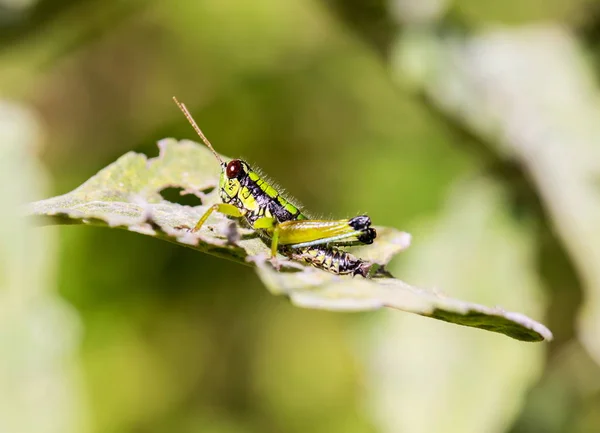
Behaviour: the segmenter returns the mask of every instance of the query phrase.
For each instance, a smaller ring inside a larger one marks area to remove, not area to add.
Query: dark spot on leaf
[[[305,272],[308,268],[307,266],[306,269],[302,269],[297,267],[293,267],[285,265],[281,265],[283,266],[279,269],[279,272],[284,273],[298,273]]]
[[[180,195],[184,188],[176,187],[168,187],[161,190],[160,194],[163,199],[169,201],[169,202],[187,206],[198,206],[202,204],[201,200],[196,195],[190,194]]]
[[[190,231],[192,230],[192,228],[186,225],[180,225],[172,227],[177,230],[181,230]]]

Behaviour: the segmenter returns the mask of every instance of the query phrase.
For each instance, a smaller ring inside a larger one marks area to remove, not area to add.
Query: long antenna
[[[175,96],[173,99],[185,116],[194,129],[200,137],[204,143],[212,152],[221,164],[222,166],[223,161],[214,149],[210,142],[203,133],[195,121],[187,108],[184,104],[179,102]]]

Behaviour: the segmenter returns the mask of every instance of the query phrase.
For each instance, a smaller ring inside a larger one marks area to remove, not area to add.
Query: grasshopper
[[[277,251],[294,260],[306,262],[318,268],[340,275],[360,275],[364,277],[389,275],[382,267],[354,256],[338,247],[366,244],[372,244],[376,236],[376,230],[372,228],[370,218],[363,214],[350,219],[334,220],[324,220],[310,219],[295,205],[285,198],[271,185],[267,182],[243,160],[235,158],[226,163],[215,150],[196,123],[186,106],[173,97],[174,100],[205,145],[209,148],[220,164],[221,170],[219,185],[219,194],[222,202],[211,206],[201,217],[191,232],[198,232],[213,212],[218,212],[227,216],[244,220],[251,229],[255,230],[271,244],[271,259],[275,261]]]

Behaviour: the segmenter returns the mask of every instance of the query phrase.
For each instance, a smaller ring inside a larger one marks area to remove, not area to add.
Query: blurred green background
[[[600,432],[600,149],[599,142],[600,3],[582,0],[511,0],[499,2],[428,0],[0,0],[0,307],[0,433],[55,432],[184,432],[478,432]],[[498,335],[395,312],[344,314],[300,309],[266,291],[252,269],[129,232],[88,227],[32,228],[21,216],[21,204],[69,191],[129,150],[157,156],[156,142],[163,137],[196,138],[170,97],[184,101],[219,152],[257,164],[316,215],[339,218],[366,212],[377,225],[392,226],[413,233],[413,247],[394,260],[391,268],[401,279],[469,300],[523,312],[547,324],[555,334],[554,343],[525,344]]]

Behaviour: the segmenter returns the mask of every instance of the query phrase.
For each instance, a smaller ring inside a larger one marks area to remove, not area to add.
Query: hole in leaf
[[[198,206],[202,204],[201,200],[197,196],[193,194],[189,194],[181,195],[181,193],[184,189],[180,187],[168,187],[161,190],[160,194],[163,199],[169,201],[169,202],[187,206]]]
[[[214,187],[209,187],[207,188],[202,190],[202,194],[203,193],[207,195],[213,192],[216,188]]]

